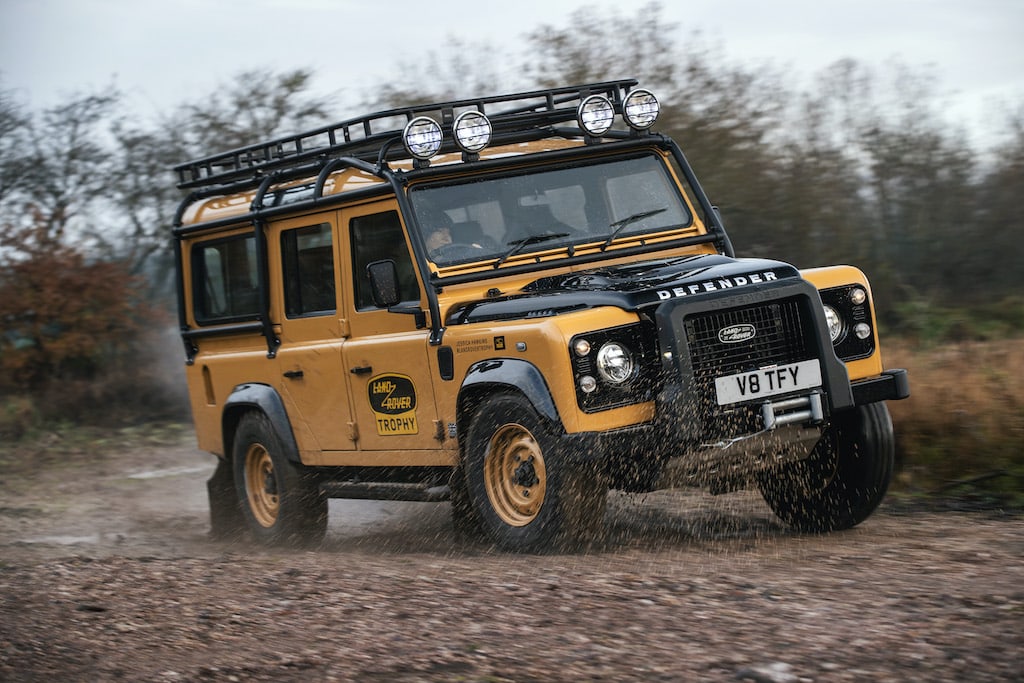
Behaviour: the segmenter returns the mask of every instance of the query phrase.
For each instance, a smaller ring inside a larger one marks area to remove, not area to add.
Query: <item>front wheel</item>
[[[760,483],[763,496],[776,515],[793,527],[803,531],[824,532],[850,528],[865,520],[880,504],[887,490],[893,472],[895,447],[892,423],[887,407],[882,402],[865,405],[836,415],[807,459],[765,472]]]
[[[309,470],[289,460],[268,418],[261,413],[251,412],[243,416],[236,430],[233,447],[233,462],[235,489],[245,522],[257,541],[267,545],[303,545],[320,543],[327,531],[328,500],[319,489],[319,483]]]
[[[607,489],[605,481],[593,465],[568,458],[557,437],[524,397],[513,394],[502,394],[483,400],[475,412],[469,427],[465,455],[465,468],[469,498],[481,526],[497,544],[508,550],[527,551],[557,544],[568,545],[583,541],[603,522]]]

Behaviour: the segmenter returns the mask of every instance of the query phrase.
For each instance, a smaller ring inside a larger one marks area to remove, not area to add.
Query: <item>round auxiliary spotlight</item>
[[[426,160],[437,154],[441,147],[442,141],[442,134],[440,125],[430,117],[416,117],[407,124],[403,132],[403,142],[408,153],[417,159]]]
[[[645,89],[636,89],[629,93],[623,104],[623,115],[628,125],[635,130],[645,130],[651,127],[656,121],[660,113],[660,104],[654,94]]]
[[[592,136],[601,136],[610,129],[614,120],[614,109],[608,98],[602,95],[591,95],[583,100],[580,104],[577,111],[577,119],[581,127]]]
[[[460,149],[467,153],[476,153],[482,150],[491,142],[492,128],[490,121],[483,113],[476,111],[465,111],[455,119],[453,127],[455,142]]]

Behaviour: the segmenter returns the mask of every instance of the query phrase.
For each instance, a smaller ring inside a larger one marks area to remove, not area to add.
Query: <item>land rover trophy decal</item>
[[[371,378],[368,384],[368,399],[375,416],[377,432],[381,436],[418,434],[418,427],[416,417],[416,395],[415,386],[408,376],[396,374],[384,374]]]
[[[718,334],[719,341],[726,344],[740,343],[751,339],[755,337],[757,332],[755,326],[751,324],[736,324],[721,329]]]

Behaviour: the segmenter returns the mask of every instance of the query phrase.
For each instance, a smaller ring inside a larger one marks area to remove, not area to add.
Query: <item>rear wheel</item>
[[[257,541],[269,545],[302,545],[319,543],[325,535],[327,524],[327,498],[320,492],[318,480],[310,470],[289,460],[267,417],[261,413],[249,412],[240,421],[234,438],[233,457],[235,489],[245,522]]]
[[[880,504],[887,490],[893,471],[895,447],[891,418],[884,403],[878,402],[836,415],[808,458],[767,472],[760,482],[763,496],[775,513],[788,524],[803,531],[824,532],[850,528],[865,520]]]
[[[501,546],[509,550],[524,551],[556,544],[574,544],[586,539],[604,520],[607,484],[592,466],[571,459],[561,450],[558,439],[525,398],[511,394],[501,394],[482,401],[474,415],[468,431],[465,464],[469,498],[481,526]]]

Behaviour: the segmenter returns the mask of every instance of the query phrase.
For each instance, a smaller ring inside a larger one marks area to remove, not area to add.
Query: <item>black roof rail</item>
[[[417,116],[441,112],[441,127],[452,125],[443,113],[473,109],[485,113],[491,121],[496,141],[513,141],[518,134],[536,138],[536,130],[575,119],[576,113],[576,103],[593,94],[605,94],[620,111],[622,100],[637,81],[632,78],[583,85],[545,89],[519,93],[417,105],[383,111],[193,160],[174,167],[180,189],[201,188],[245,184],[246,179],[254,186],[269,172],[344,156],[374,162],[384,161],[392,142],[402,133],[406,124]],[[404,152],[400,145],[392,145],[394,152],[389,158],[401,157]]]

